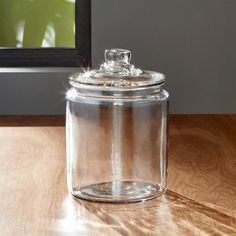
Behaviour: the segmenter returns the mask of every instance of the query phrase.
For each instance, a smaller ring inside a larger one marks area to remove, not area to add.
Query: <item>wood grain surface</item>
[[[231,216],[234,215],[236,218],[236,115],[194,115],[184,116],[179,115],[170,117],[169,148],[169,165],[168,188],[175,192],[185,196],[198,202],[225,213]]]
[[[52,115],[54,116],[49,115],[45,115],[37,116],[38,115],[32,116],[22,116],[17,116],[11,115],[13,116],[4,115],[6,116],[0,116],[0,127],[13,127],[32,126],[41,126],[39,127],[46,126],[65,126],[65,116],[57,115]]]
[[[0,235],[73,235],[89,236],[98,235],[165,235],[236,235],[236,115],[226,116],[198,115],[200,116],[170,116],[168,190],[161,198],[143,203],[123,205],[99,204],[74,199],[67,191],[66,185],[65,130],[63,126],[64,117],[28,117],[27,123],[23,117],[15,119],[15,124],[12,118],[0,117],[0,168]]]

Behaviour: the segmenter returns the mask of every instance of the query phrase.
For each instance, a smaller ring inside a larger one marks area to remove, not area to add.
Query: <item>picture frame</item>
[[[4,48],[0,48],[0,67],[91,67],[91,0],[75,0],[75,48]]]

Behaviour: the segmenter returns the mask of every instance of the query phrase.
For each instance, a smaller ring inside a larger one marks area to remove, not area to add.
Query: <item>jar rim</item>
[[[96,70],[92,70],[92,71],[84,73],[77,73],[73,74],[69,77],[70,83],[73,87],[83,89],[100,90],[105,91],[103,90],[115,91],[140,90],[152,87],[160,86],[164,84],[166,80],[166,76],[162,73],[151,71],[143,71],[141,75],[135,76],[116,76],[106,75],[99,73],[98,74]]]

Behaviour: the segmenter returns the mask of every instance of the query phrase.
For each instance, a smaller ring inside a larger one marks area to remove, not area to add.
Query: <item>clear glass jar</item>
[[[71,87],[66,96],[67,102],[66,132],[67,136],[67,174],[69,191],[76,197],[87,200],[101,202],[123,203],[143,201],[154,198],[165,192],[166,186],[166,179],[167,159],[166,155],[167,139],[168,94],[162,87],[165,81],[165,75],[150,71],[143,71],[130,64],[131,54],[128,50],[120,49],[110,49],[105,52],[105,63],[101,65],[99,69],[71,75],[70,80]]]

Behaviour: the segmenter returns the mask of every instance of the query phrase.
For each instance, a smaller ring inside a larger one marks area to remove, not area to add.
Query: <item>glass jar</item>
[[[138,202],[154,198],[164,193],[166,188],[166,179],[167,159],[166,155],[167,139],[168,93],[162,88],[165,81],[165,75],[150,71],[143,71],[130,64],[131,55],[130,51],[122,49],[111,49],[105,51],[105,62],[101,65],[99,70],[93,70],[75,74],[70,77],[71,87],[66,95],[67,101],[66,131],[67,137],[67,175],[69,191],[76,197],[90,201],[119,203]]]

